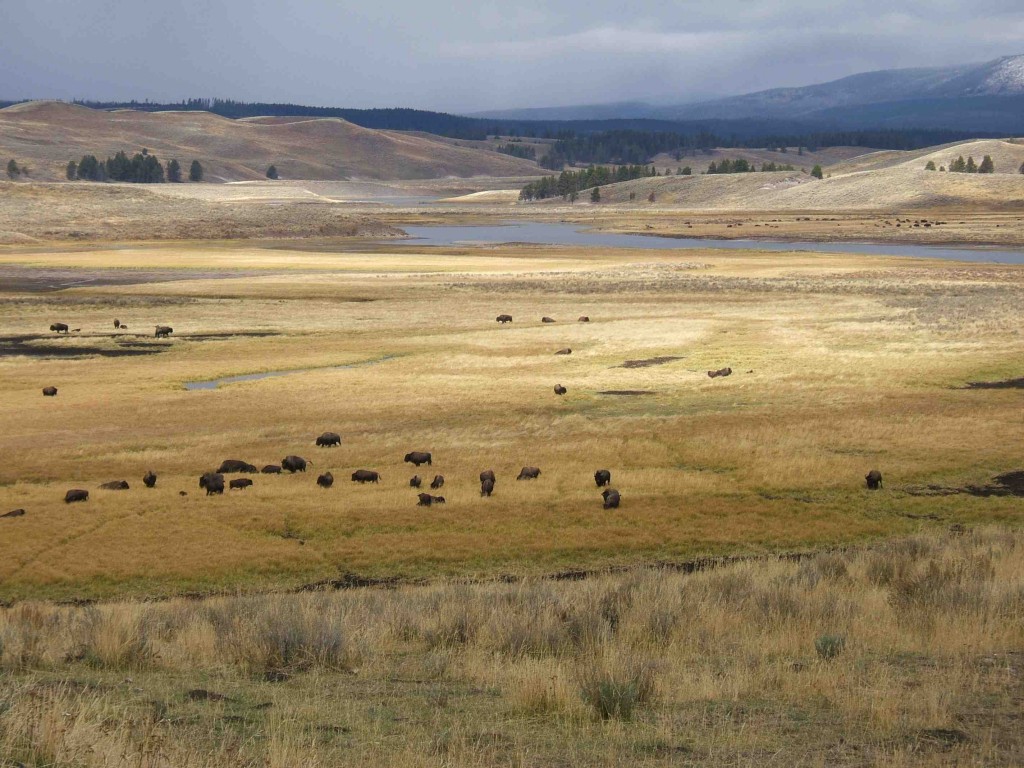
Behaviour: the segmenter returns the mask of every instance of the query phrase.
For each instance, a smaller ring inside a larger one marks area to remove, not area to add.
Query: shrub
[[[589,665],[581,664],[577,673],[582,699],[601,720],[615,719],[630,720],[638,707],[653,700],[656,693],[655,665],[648,661],[610,659],[598,657]]]
[[[821,659],[828,661],[838,656],[845,649],[845,637],[836,635],[823,635],[816,638],[814,642],[816,652]]]

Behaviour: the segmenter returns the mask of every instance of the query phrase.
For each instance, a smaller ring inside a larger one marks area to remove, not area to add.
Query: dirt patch
[[[1024,389],[1024,377],[1011,379],[1001,381],[985,382],[969,382],[966,386],[958,388],[967,390],[976,389]]]
[[[657,394],[657,392],[652,390],[607,390],[605,391],[600,391],[597,393],[603,395],[622,396],[640,396]]]
[[[934,485],[908,487],[904,490],[908,495],[919,496],[948,496],[960,494],[966,494],[979,497],[1004,497],[1009,496],[1024,497],[1024,470],[1016,470],[999,475],[993,478],[991,483],[983,485],[967,485],[959,488]]]
[[[682,356],[660,356],[651,358],[635,360],[628,360],[616,367],[630,369],[643,368],[661,365],[684,359]]]

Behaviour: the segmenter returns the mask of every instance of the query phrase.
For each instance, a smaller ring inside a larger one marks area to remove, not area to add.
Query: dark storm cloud
[[[34,97],[175,100],[196,95],[350,106],[406,106],[458,110],[642,100],[673,102],[825,80],[872,69],[964,63],[1024,52],[1024,6],[1017,0],[932,0],[928,2],[719,0],[715,2],[626,2],[607,0],[518,0],[512,3],[420,0],[292,0],[166,0],[152,4],[129,0],[0,0],[5,39],[0,49],[0,98]]]

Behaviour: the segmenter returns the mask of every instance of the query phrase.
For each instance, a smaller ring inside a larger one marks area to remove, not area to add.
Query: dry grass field
[[[146,596],[227,590],[254,592],[353,577],[416,579],[536,574],[619,564],[677,562],[712,554],[799,550],[870,540],[927,527],[1019,520],[1021,498],[968,492],[993,486],[995,476],[1022,469],[1020,389],[963,389],[968,382],[1019,379],[1024,268],[806,253],[605,251],[531,246],[430,250],[399,244],[360,249],[341,241],[267,242],[7,248],[0,255],[5,291],[0,302],[0,422],[0,512],[24,507],[25,516],[0,519],[0,599]],[[197,487],[198,476],[231,457],[262,466],[292,453],[314,461],[311,472],[256,477],[254,487],[208,498]],[[402,457],[410,450],[433,451],[435,465],[418,471],[426,480],[443,473],[445,506],[418,507]],[[619,510],[604,510],[592,474],[609,468],[624,500]],[[278,370],[296,373],[190,392],[187,382]],[[494,497],[480,499],[477,475],[488,468],[499,475]],[[380,484],[353,485],[348,476],[360,467],[383,473]],[[342,434],[341,448],[317,449],[313,439],[327,429]],[[865,491],[863,476],[872,467],[884,472],[884,491]],[[64,505],[70,487],[90,490],[88,503]],[[82,331],[58,338],[46,328],[62,321]],[[316,475],[330,469],[337,481],[329,491],[316,487]],[[537,481],[513,479],[526,464],[543,469]],[[140,478],[150,468],[160,476],[155,489],[143,488]],[[152,338],[156,323],[175,327],[170,340]],[[99,484],[124,478],[128,491],[101,490]],[[712,381],[705,372],[727,366],[734,375]],[[493,321],[503,311],[516,318],[508,327]],[[41,388],[53,385],[60,394],[44,399]],[[628,364],[668,356],[660,365]],[[115,334],[115,317],[130,328]]]
[[[899,538],[879,546],[824,553],[799,561],[764,558],[690,574],[647,568],[582,580],[427,586],[73,607],[26,602],[0,611],[0,765],[11,766],[229,768],[315,766],[764,766],[1018,766],[1024,758],[1024,537],[1019,530],[986,527]]]

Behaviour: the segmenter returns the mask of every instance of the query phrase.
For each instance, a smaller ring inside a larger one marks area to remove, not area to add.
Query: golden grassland
[[[641,562],[678,561],[709,554],[807,549],[884,537],[934,524],[1018,521],[1020,498],[917,495],[929,485],[958,489],[1022,467],[1020,391],[960,389],[966,382],[1020,377],[1023,267],[803,253],[594,251],[574,248],[504,247],[431,250],[397,244],[347,252],[323,242],[4,249],[0,267],[16,271],[65,270],[93,282],[78,288],[36,294],[15,287],[1,297],[0,509],[25,508],[24,517],[0,519],[0,599],[145,596],[216,590],[263,591],[346,576],[416,579],[450,575],[488,577]],[[263,466],[294,452],[315,462],[305,475],[255,477],[255,487],[206,499],[196,478],[231,457]],[[445,474],[445,506],[419,508],[402,457],[411,450],[432,450],[436,461],[419,475]],[[186,392],[187,382],[284,369],[303,373]],[[607,467],[624,499],[619,511],[604,511],[591,474]],[[477,475],[486,468],[499,474],[494,497],[480,499]],[[138,265],[177,272],[173,283],[130,276]],[[359,467],[381,471],[380,485],[355,485],[347,479]],[[316,449],[313,438],[327,429],[343,435],[340,449]],[[862,476],[873,467],[886,475],[885,491],[866,492]],[[623,361],[677,355],[681,360],[644,368],[621,368]],[[57,339],[45,329],[58,320],[82,331]],[[69,487],[91,491],[85,504],[62,503]],[[315,487],[316,474],[329,469],[337,480],[330,491]],[[537,481],[513,480],[524,464],[543,469]],[[130,491],[100,491],[101,482],[128,479]],[[157,323],[175,327],[170,341],[151,338]],[[160,476],[156,489],[142,488],[141,476],[151,468]],[[731,365],[733,376],[711,381],[705,371]],[[502,311],[515,315],[511,327],[493,322]],[[40,396],[47,384],[60,388],[56,399]],[[562,399],[551,392],[557,382],[570,389]],[[130,329],[114,335],[115,316]]]
[[[1024,693],[1024,537],[1017,529],[985,527],[898,538],[874,547],[823,553],[798,561],[765,557],[688,575],[666,569],[640,569],[576,581],[461,584],[63,607],[29,601],[0,611],[0,764],[14,766],[229,768],[312,766],[801,766],[1015,766],[1024,758],[1021,706]]]

